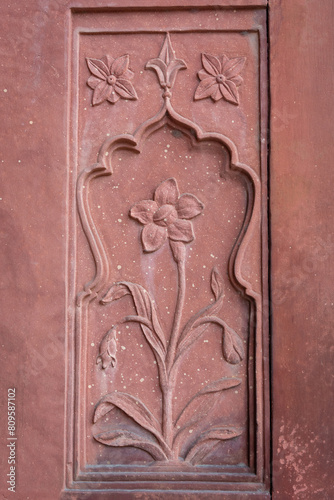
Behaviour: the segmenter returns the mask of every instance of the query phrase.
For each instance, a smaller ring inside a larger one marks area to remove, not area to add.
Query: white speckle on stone
[[[124,350],[127,348],[125,346],[121,346],[121,349]]]
[[[92,342],[91,345],[93,348],[95,346],[94,342]]]
[[[119,270],[123,267],[120,265],[118,265],[117,268]]]
[[[8,90],[7,89],[3,89],[3,90],[6,94]]]
[[[144,378],[142,378],[141,377],[140,382],[143,382],[144,380]]]

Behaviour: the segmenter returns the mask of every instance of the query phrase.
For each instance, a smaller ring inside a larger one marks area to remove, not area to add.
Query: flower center
[[[107,83],[112,86],[116,83],[116,77],[113,75],[109,75],[107,78]]]
[[[221,84],[225,82],[226,79],[224,75],[222,74],[220,74],[216,76],[216,79],[217,83]]]
[[[159,226],[161,226],[165,227],[173,223],[178,217],[177,212],[173,205],[167,204],[166,204],[162,206],[154,213],[153,218],[153,222]]]

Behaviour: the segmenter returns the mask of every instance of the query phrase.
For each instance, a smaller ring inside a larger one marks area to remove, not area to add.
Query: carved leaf
[[[111,429],[106,432],[100,433],[93,436],[99,442],[108,446],[117,447],[123,447],[130,446],[134,447],[139,448],[147,452],[156,460],[163,461],[167,460],[167,457],[164,452],[158,444],[153,442],[148,439],[143,437],[136,433],[120,427]]]
[[[207,316],[216,315],[220,310],[222,306],[223,302],[223,291],[221,283],[221,279],[217,270],[215,272],[215,280],[218,284],[215,284],[215,291],[220,294],[216,296],[216,301],[212,304],[202,309],[189,320],[185,326],[182,332],[177,350],[177,357],[181,356],[185,352],[186,352],[191,345],[205,332],[209,325],[209,323],[202,324],[194,329],[193,328],[194,323],[198,320]],[[211,276],[211,280],[213,279]],[[212,280],[211,285],[212,287]]]
[[[162,60],[158,58],[154,58],[147,62],[146,66],[144,67],[147,69],[154,69],[157,73],[160,85],[163,86],[166,82],[167,73],[167,69],[166,65]]]
[[[198,404],[200,397],[212,393],[220,392],[240,385],[241,380],[237,378],[224,377],[209,384],[203,388],[192,397],[181,412],[176,420],[175,425],[179,424],[181,421],[192,415],[196,412],[196,407]],[[207,405],[205,409],[207,413]]]
[[[223,354],[226,361],[232,364],[236,364],[243,360],[245,355],[244,350],[243,343],[241,339],[237,333],[229,327],[225,325],[224,329],[223,340]]]
[[[131,295],[133,299],[138,315],[148,319],[153,324],[153,331],[149,328],[147,326],[141,325],[142,330],[146,339],[162,360],[164,359],[166,350],[166,340],[159,321],[157,313],[157,308],[155,303],[151,298],[148,292],[140,285],[129,282],[119,282],[112,285],[101,301],[104,304],[117,300],[126,295]]]
[[[220,274],[216,267],[215,266],[212,270],[211,277],[211,288],[216,300],[222,295],[223,291],[223,282]]]
[[[206,456],[210,452],[223,440],[228,440],[239,436],[243,430],[232,427],[217,427],[210,430],[202,434],[193,446],[189,449],[185,459],[187,461],[194,465],[201,463]]]
[[[129,394],[118,392],[113,392],[103,397],[99,402],[95,410],[94,417],[94,423],[109,412],[116,406],[130,417],[142,427],[154,434],[159,440],[163,440],[160,430],[160,424],[150,411],[140,400]]]

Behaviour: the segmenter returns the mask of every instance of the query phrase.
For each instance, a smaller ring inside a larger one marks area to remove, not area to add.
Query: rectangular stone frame
[[[143,467],[139,473],[124,466],[124,474],[117,474],[81,463],[80,430],[83,424],[79,422],[81,389],[79,382],[80,377],[77,371],[81,354],[78,350],[78,327],[78,318],[73,309],[76,292],[76,273],[77,264],[70,266],[69,271],[68,338],[68,356],[67,423],[66,440],[67,446],[66,487],[63,493],[63,498],[99,498],[113,494],[121,498],[132,498],[141,492],[157,494],[163,498],[180,494],[198,498],[209,495],[221,498],[230,498],[230,493],[239,492],[237,497],[233,494],[233,498],[269,498],[269,464],[270,456],[269,399],[268,332],[268,251],[267,218],[267,143],[266,139],[268,106],[267,101],[267,53],[266,26],[262,26],[262,31],[259,35],[259,52],[260,56],[259,77],[259,87],[261,91],[260,137],[265,138],[261,142],[261,209],[262,259],[261,264],[263,311],[262,316],[262,346],[257,342],[257,371],[260,371],[260,388],[256,392],[255,403],[256,411],[259,416],[254,468],[252,472],[245,470],[240,472],[211,474],[205,480],[206,473],[200,482],[193,474],[179,474],[178,481],[169,479],[170,473],[153,473]],[[69,83],[68,88],[72,88],[70,104],[72,128],[76,130],[77,115],[76,106],[77,61],[78,45],[81,32],[80,28],[73,29],[81,15],[85,16],[94,22],[94,15],[98,14],[100,9],[88,6],[71,8],[69,23],[70,34],[68,52],[70,56],[68,61]],[[73,135],[70,157],[71,171],[69,181],[69,232],[71,239],[69,254],[69,262],[75,261],[78,234],[76,196],[77,166],[76,133]],[[182,14],[194,9],[223,12],[227,9],[233,9],[237,17],[238,9],[266,9],[266,1],[251,1],[219,2],[218,6],[212,7],[208,1],[192,1],[182,7]],[[156,9],[165,10],[164,2],[141,2],[136,4],[119,1],[111,8],[103,9],[117,16],[118,12],[127,13],[136,11],[140,14],[152,12]],[[176,2],[170,3],[165,12],[174,12],[180,10]],[[131,32],[136,31],[135,27],[131,26]],[[87,33],[87,27],[82,32]]]

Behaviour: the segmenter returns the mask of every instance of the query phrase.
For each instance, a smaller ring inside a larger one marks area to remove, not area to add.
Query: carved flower
[[[100,347],[100,353],[97,359],[96,363],[98,364],[102,363],[102,368],[105,369],[110,366],[114,367],[116,363],[116,354],[117,348],[116,335],[115,326],[109,330],[101,342]]]
[[[129,55],[126,54],[115,59],[108,55],[98,59],[85,58],[89,69],[92,74],[87,81],[87,85],[94,90],[92,101],[93,106],[101,103],[107,101],[113,104],[117,102],[120,98],[136,100],[137,99],[137,95],[133,86],[129,80],[133,78],[133,72],[128,69],[129,63]]]
[[[202,53],[202,59],[203,69],[198,72],[198,76],[201,81],[198,86],[193,99],[197,100],[211,97],[215,102],[223,98],[229,102],[238,105],[239,103],[239,96],[237,87],[240,86],[243,80],[239,74],[243,67],[246,59],[245,57],[231,58],[230,60],[225,54],[218,58],[217,56]]]
[[[168,238],[173,241],[187,243],[191,242],[194,238],[192,223],[187,219],[192,219],[202,212],[204,206],[194,195],[186,193],[180,196],[176,180],[174,178],[170,178],[161,183],[155,191],[154,200],[144,200],[135,204],[130,211],[130,215],[145,226],[142,231],[142,241],[143,247],[146,252],[153,252],[160,248]]]

